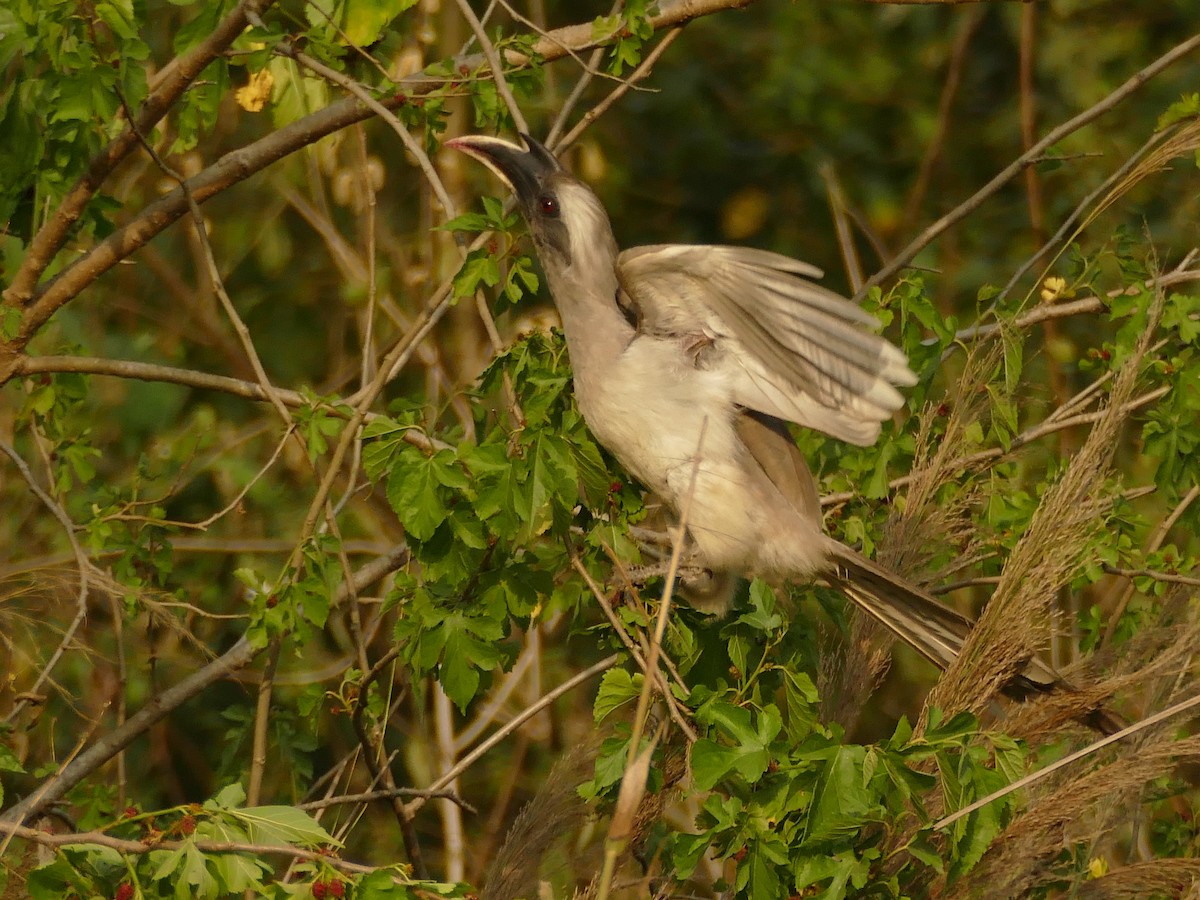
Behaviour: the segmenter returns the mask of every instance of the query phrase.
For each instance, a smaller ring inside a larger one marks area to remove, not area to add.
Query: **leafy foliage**
[[[34,897],[469,897],[494,872],[527,871],[538,893],[592,896],[607,853],[626,881],[700,897],[1049,896],[1084,885],[1117,892],[1131,845],[1194,864],[1192,740],[1169,724],[951,820],[947,818],[1078,748],[1087,734],[1053,695],[975,712],[923,702],[933,674],[901,649],[889,674],[869,665],[876,642],[836,594],[811,585],[746,584],[723,621],[674,604],[661,643],[666,691],[644,709],[670,519],[593,440],[572,398],[570,365],[517,214],[492,195],[497,186],[439,153],[451,131],[512,132],[516,117],[460,11],[401,0],[256,4],[99,0],[86,4],[16,0],[0,7],[0,385],[1,543],[10,550],[0,565],[0,887]],[[1012,561],[1113,397],[1123,412],[1108,465],[1092,479],[1096,528],[1033,549],[1079,557],[1030,622],[1088,701],[1136,718],[1195,694],[1197,529],[1200,525],[1200,296],[1193,256],[1198,104],[1186,74],[1167,68],[921,249],[913,267],[861,297],[919,374],[904,416],[873,447],[850,447],[809,432],[795,437],[820,479],[829,531],[977,612],[1012,572]],[[624,244],[678,240],[749,242],[814,260],[862,259],[828,281],[850,285],[1010,164],[1023,142],[1095,104],[1193,28],[1187,4],[1053,3],[1034,6],[759,5],[693,22],[655,66],[650,91],[631,90],[566,156],[603,195]],[[498,13],[480,23],[535,134],[551,132],[551,111],[600,101],[646,59],[673,4],[630,0],[613,12],[550,2],[536,28]],[[413,141],[363,117],[362,95],[384,104]],[[562,747],[579,749],[586,773],[549,766]],[[602,838],[573,843],[583,801]],[[56,835],[12,829],[31,806]],[[849,246],[829,224],[828,201],[853,224]],[[643,787],[634,777],[639,752],[654,754]],[[444,216],[433,176],[462,212]],[[1008,77],[1027,62],[1036,92]],[[585,71],[588,36],[604,50]]]

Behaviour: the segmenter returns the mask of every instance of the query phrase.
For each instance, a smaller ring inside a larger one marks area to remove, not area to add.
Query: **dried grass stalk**
[[[903,501],[894,504],[876,549],[876,561],[924,588],[931,582],[928,571],[938,548],[956,547],[959,562],[973,560],[974,533],[969,514],[977,498],[977,487],[965,477],[960,461],[974,449],[970,444],[969,428],[987,415],[987,385],[1000,360],[1000,345],[989,341],[988,349],[969,352],[958,386],[962,400],[951,407],[947,416],[938,405],[929,405],[921,412],[910,482]],[[854,609],[851,613],[849,637],[845,649],[825,652],[817,683],[823,721],[836,721],[849,731],[856,724],[868,699],[880,685],[890,664],[890,646],[895,640],[879,623]],[[960,486],[948,500],[943,494],[944,486],[952,482]],[[945,420],[940,434],[934,431],[944,414]]]
[[[975,885],[987,884],[991,896],[1022,897],[1043,881],[1058,875],[1050,867],[1064,847],[1074,842],[1071,830],[1087,822],[1089,828],[1100,827],[1125,799],[1141,790],[1149,780],[1162,776],[1180,762],[1200,759],[1200,736],[1176,741],[1164,735],[1126,755],[1076,778],[1068,778],[1032,802],[1026,811],[1016,817],[994,842],[972,874],[969,883]],[[952,896],[969,897],[973,894],[968,885],[963,885]]]
[[[979,715],[994,696],[1017,676],[1043,641],[1054,598],[1075,573],[1094,534],[1101,526],[1111,503],[1104,486],[1110,474],[1113,450],[1129,411],[1123,409],[1133,393],[1140,366],[1154,331],[1163,300],[1159,295],[1135,351],[1116,375],[1104,414],[1060,478],[1047,489],[1027,529],[1007,561],[997,588],[959,657],[927,697],[927,707],[939,707],[949,715],[965,709]]]
[[[1195,887],[1200,883],[1200,859],[1166,858],[1126,866],[1100,878],[1080,884],[1077,896],[1080,900],[1143,900],[1148,897],[1195,897]]]

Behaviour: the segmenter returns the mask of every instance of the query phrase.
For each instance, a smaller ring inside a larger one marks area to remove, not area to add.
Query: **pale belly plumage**
[[[828,539],[800,515],[791,512],[778,494],[768,497],[763,492],[774,490],[743,447],[733,424],[740,411],[732,400],[728,379],[720,369],[697,369],[683,342],[643,335],[635,338],[602,378],[576,390],[581,410],[595,436],[635,477],[678,511],[686,509],[687,526],[706,567],[738,574],[797,577],[817,571],[825,558],[824,547]]]

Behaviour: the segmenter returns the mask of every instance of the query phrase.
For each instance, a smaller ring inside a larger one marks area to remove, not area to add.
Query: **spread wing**
[[[712,353],[697,359],[726,371],[732,380],[735,400],[745,407],[813,428],[854,444],[867,445],[877,439],[881,423],[904,403],[896,387],[916,383],[903,352],[870,330],[879,323],[855,304],[809,280],[822,277],[819,269],[784,256],[757,249],[699,245],[653,245],[622,251],[617,262],[623,304],[637,319],[640,332],[712,341]]]

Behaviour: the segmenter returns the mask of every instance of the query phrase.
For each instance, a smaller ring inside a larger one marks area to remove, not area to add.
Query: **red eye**
[[[541,213],[546,216],[555,217],[559,216],[559,207],[558,202],[553,196],[545,195],[538,199],[538,206]]]

